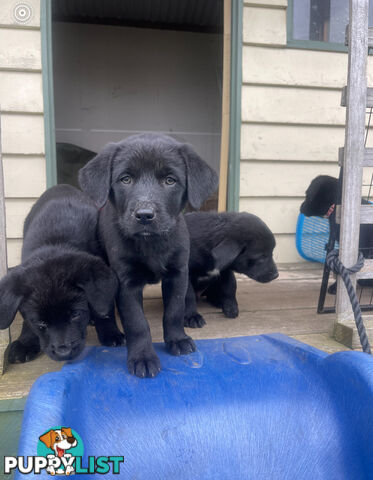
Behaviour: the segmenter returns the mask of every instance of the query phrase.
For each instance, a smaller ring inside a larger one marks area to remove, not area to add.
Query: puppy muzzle
[[[137,222],[141,224],[142,225],[146,225],[150,224],[155,220],[156,216],[156,209],[154,205],[150,203],[144,203],[137,206],[134,211],[133,214]]]
[[[268,283],[278,278],[279,276],[279,275],[278,271],[274,271],[263,275],[258,276],[255,278],[253,279],[261,283]]]

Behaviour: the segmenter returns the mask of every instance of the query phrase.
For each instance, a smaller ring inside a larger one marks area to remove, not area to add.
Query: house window
[[[290,0],[289,3],[289,43],[298,44],[302,46],[316,47],[323,48],[335,46],[336,47],[344,48],[345,38],[345,30],[349,20],[349,0]],[[373,0],[370,0],[369,17],[369,26],[373,25]]]

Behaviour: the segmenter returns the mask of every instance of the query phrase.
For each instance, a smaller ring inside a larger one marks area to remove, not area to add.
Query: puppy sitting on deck
[[[99,232],[111,266],[116,273],[120,283],[117,298],[117,306],[125,333],[128,352],[127,363],[129,371],[139,377],[155,377],[160,369],[160,363],[152,344],[149,326],[143,312],[143,289],[146,283],[156,283],[162,279],[162,293],[164,306],[163,327],[166,346],[172,355],[188,354],[195,350],[195,342],[184,332],[184,318],[185,298],[188,282],[189,236],[182,211],[188,201],[193,208],[198,209],[204,200],[217,189],[217,175],[197,154],[189,145],[180,143],[165,135],[144,134],[132,136],[121,142],[109,144],[80,171],[79,180],[81,187],[95,202],[100,209]]]
[[[257,216],[247,213],[227,213],[199,212],[184,215],[190,235],[191,246],[189,266],[189,283],[186,302],[184,325],[191,328],[202,327],[206,323],[201,315],[197,313],[196,298],[196,293],[200,292],[205,295],[210,303],[221,308],[226,317],[233,318],[237,317],[239,312],[236,297],[236,280],[233,272],[242,273],[256,281],[263,283],[270,282],[278,277],[278,272],[272,256],[275,245],[275,238],[267,226]]]
[[[69,185],[58,185],[47,190],[35,204],[25,220],[22,256],[22,264],[12,269],[0,282],[0,329],[8,328],[19,310],[23,317],[24,321],[20,337],[10,345],[9,358],[10,363],[31,361],[43,349],[53,360],[69,360],[78,356],[84,348],[87,326],[90,321],[94,321],[100,342],[104,345],[121,345],[123,336],[116,326],[114,315],[114,303],[117,286],[117,280],[114,274],[99,256],[96,234],[98,214],[93,202],[80,191]]]

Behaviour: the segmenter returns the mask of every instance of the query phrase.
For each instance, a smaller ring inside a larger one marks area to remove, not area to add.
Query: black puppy
[[[306,197],[300,208],[300,212],[307,216],[316,216],[328,218],[330,223],[330,228],[336,228],[336,239],[339,240],[339,234],[340,230],[339,225],[335,223],[335,207],[338,202],[339,182],[337,178],[325,175],[320,175],[313,179],[306,191]],[[373,254],[373,226],[368,224],[362,224],[360,229],[359,247],[365,258],[370,258]],[[369,204],[368,200],[362,199],[361,204]]]
[[[300,212],[307,216],[312,216],[329,217],[333,212],[338,199],[339,182],[337,178],[326,175],[320,175],[313,179],[306,191],[306,197],[300,208]]]
[[[340,231],[340,226],[335,221],[335,207],[338,202],[339,182],[337,178],[325,175],[320,175],[313,179],[306,191],[306,197],[300,208],[300,212],[307,216],[317,216],[329,218],[330,229],[335,229],[335,237],[338,242]],[[365,258],[373,258],[373,225],[363,224],[360,226],[359,249]],[[358,283],[363,286],[372,286],[372,280],[359,280]],[[329,293],[336,294],[336,282],[328,288]],[[362,204],[369,204],[366,200],[362,198]]]
[[[120,284],[117,299],[117,305],[125,333],[128,351],[127,364],[130,372],[140,377],[154,377],[160,371],[160,363],[152,345],[149,327],[143,312],[142,291],[146,283],[156,283],[161,279],[164,308],[163,324],[164,338],[168,349],[173,355],[188,354],[195,350],[194,341],[185,334],[183,323],[186,293],[188,282],[189,236],[182,212],[188,200],[192,208],[199,208],[204,200],[217,188],[217,175],[196,153],[189,145],[180,143],[164,135],[144,134],[130,137],[119,143],[108,144],[101,153],[87,164],[80,172],[79,179],[82,189],[102,208],[100,216],[100,232],[111,266],[117,274]]]
[[[197,313],[196,298],[196,293],[203,292],[209,302],[216,306],[221,307],[226,317],[233,318],[237,317],[239,312],[236,296],[236,280],[233,272],[241,273],[263,284],[278,278],[278,272],[272,256],[275,245],[275,239],[273,234],[261,219],[254,215],[247,213],[225,213],[199,212],[184,215],[190,235],[191,246],[189,266],[189,282],[185,312],[184,325],[188,327],[202,327],[205,323],[203,317]]]
[[[0,282],[0,329],[8,328],[19,309],[24,319],[21,336],[10,345],[9,358],[10,363],[30,361],[43,349],[53,360],[67,360],[78,356],[84,347],[86,334],[86,327],[90,320],[94,321],[99,339],[103,345],[120,345],[124,337],[116,327],[114,316],[114,302],[117,289],[117,280],[115,275],[99,256],[99,252],[96,240],[98,213],[94,204],[83,193],[71,186],[59,185],[46,191],[34,205],[25,221],[21,266],[14,267]]]

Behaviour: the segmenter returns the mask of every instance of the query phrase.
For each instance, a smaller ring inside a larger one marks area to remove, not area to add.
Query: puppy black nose
[[[142,207],[144,208],[139,208],[134,212],[135,214],[136,219],[140,222],[145,224],[148,223],[152,222],[155,217],[155,212],[153,208],[149,207]]]
[[[71,346],[61,345],[57,345],[59,346],[55,346],[54,351],[55,349],[55,353],[62,356],[66,356],[70,354],[72,350]]]

